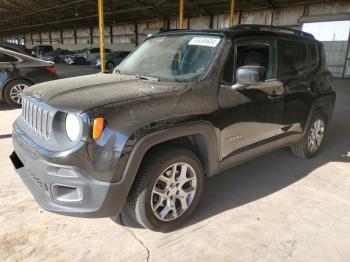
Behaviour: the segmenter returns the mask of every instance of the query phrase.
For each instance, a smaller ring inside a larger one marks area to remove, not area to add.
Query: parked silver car
[[[106,55],[105,61],[105,66],[107,70],[111,70],[116,66],[120,64],[129,54],[131,52],[127,51],[116,51],[118,52],[113,52],[111,53]],[[96,67],[99,68],[101,67],[101,63],[100,59],[97,59],[96,62]]]
[[[76,54],[75,55],[73,59],[75,64],[87,64],[85,63],[95,64],[97,59],[101,58],[100,57],[100,48],[86,48]],[[109,49],[105,48],[105,53],[107,54],[111,53],[111,50]]]
[[[50,52],[45,53],[41,56],[41,60],[42,59],[46,61],[51,61],[56,63],[60,63],[64,61],[67,55],[71,55],[74,54],[73,51],[69,50],[61,49],[57,48],[59,49],[54,50]]]

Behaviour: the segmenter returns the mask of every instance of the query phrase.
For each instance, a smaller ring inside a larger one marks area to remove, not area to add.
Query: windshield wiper
[[[148,76],[140,74],[137,74],[136,77],[140,79],[152,81],[157,82],[159,81],[159,78],[158,77]]]

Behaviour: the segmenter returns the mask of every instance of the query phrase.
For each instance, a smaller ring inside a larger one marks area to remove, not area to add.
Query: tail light
[[[53,65],[54,66],[47,67],[48,72],[54,74],[56,74],[57,70],[55,66]]]

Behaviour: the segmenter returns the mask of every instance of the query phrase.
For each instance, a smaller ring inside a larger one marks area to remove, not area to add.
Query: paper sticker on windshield
[[[199,37],[195,37],[187,44],[190,45],[196,45],[212,47],[218,46],[217,45],[220,41],[220,39],[216,38]]]

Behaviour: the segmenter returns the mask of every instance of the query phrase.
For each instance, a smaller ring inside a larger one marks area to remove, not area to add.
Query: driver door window
[[[260,66],[265,68],[266,75],[265,78],[267,79],[271,79],[273,75],[272,74],[273,57],[272,56],[272,47],[268,44],[258,44],[253,43],[249,44],[238,44],[236,47],[236,62],[235,73],[237,69],[243,66]]]
[[[236,72],[239,67],[246,66],[261,66],[265,68],[266,72],[266,79],[271,79],[275,78],[275,74],[274,65],[275,67],[274,59],[274,55],[273,48],[270,44],[264,43],[248,43],[240,44],[240,43],[235,46],[234,51],[232,50],[229,55],[225,65],[222,77],[222,82],[226,84],[236,83],[235,78]]]

